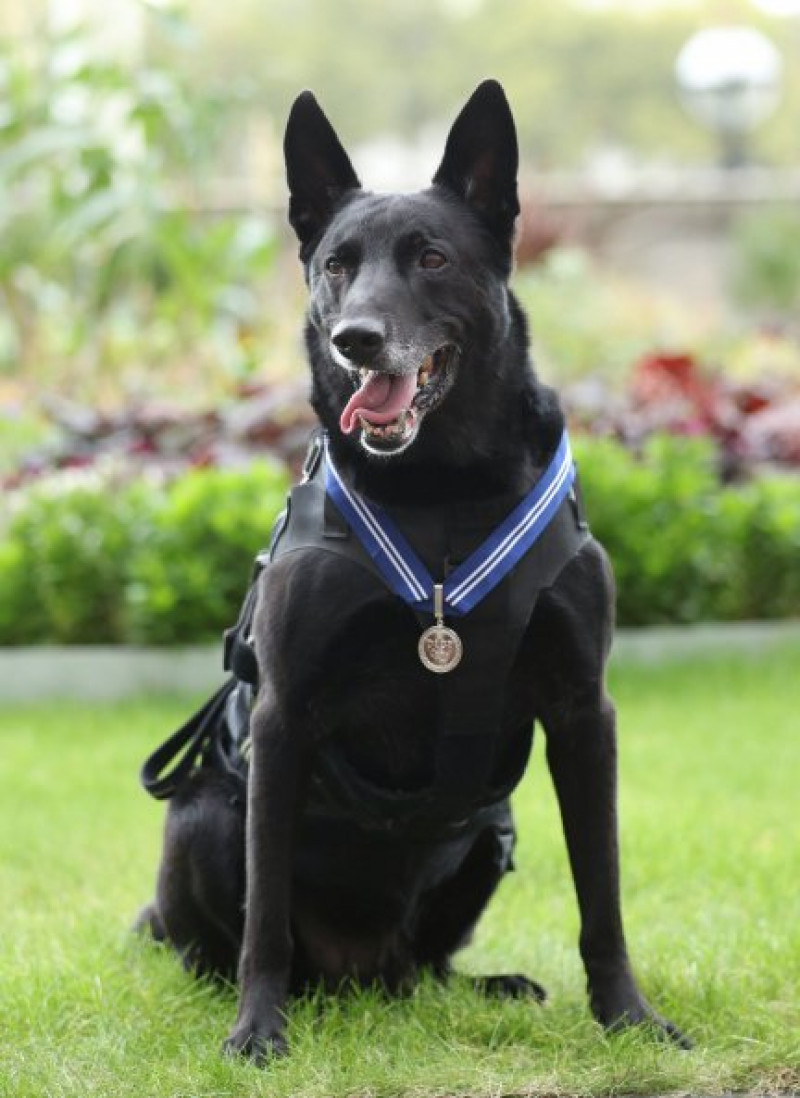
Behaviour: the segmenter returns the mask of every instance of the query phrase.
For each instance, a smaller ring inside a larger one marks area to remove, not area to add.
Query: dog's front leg
[[[244,937],[239,967],[240,993],[237,1021],[224,1046],[226,1053],[246,1055],[261,1067],[272,1057],[286,1053],[285,1012],[292,958],[290,916],[293,837],[299,801],[301,744],[292,735],[271,693],[263,689],[251,717],[252,748],[247,815],[247,880]]]
[[[587,974],[590,1003],[595,1016],[607,1029],[649,1021],[685,1048],[690,1044],[673,1024],[658,1016],[639,992],[628,957],[621,914],[616,799],[616,720],[614,706],[601,688],[596,695],[573,700],[571,704],[552,706],[549,716],[543,720],[547,736],[547,757],[558,798],[581,917],[580,950]]]

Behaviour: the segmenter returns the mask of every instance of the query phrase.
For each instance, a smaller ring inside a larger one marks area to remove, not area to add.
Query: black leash
[[[159,800],[169,799],[200,762],[213,751],[215,763],[222,762],[224,770],[243,781],[243,776],[228,762],[219,742],[219,730],[229,699],[239,684],[235,678],[230,678],[190,719],[166,740],[144,763],[140,772],[140,783],[150,795]],[[164,773],[165,769],[177,756],[181,756],[171,769]]]

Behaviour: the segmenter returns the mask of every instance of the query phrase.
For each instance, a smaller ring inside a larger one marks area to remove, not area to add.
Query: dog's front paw
[[[255,1065],[264,1068],[275,1059],[285,1056],[288,1052],[288,1044],[283,1030],[279,1028],[263,1029],[252,1023],[243,1022],[236,1024],[229,1036],[223,1044],[223,1054],[229,1057],[239,1056],[248,1059]]]
[[[590,987],[590,999],[592,1011],[596,1019],[608,1031],[613,1032],[636,1025],[648,1026],[660,1037],[668,1039],[684,1050],[689,1050],[693,1047],[692,1043],[673,1023],[659,1015],[639,992],[633,980],[625,978],[596,984]]]

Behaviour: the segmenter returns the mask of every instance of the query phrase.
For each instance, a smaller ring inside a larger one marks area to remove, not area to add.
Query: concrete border
[[[24,648],[0,648],[0,703],[25,702],[49,699],[70,699],[113,701],[148,693],[207,693],[224,680],[220,644],[180,648],[136,648],[124,646],[44,646]],[[612,655],[615,663],[655,664],[661,662],[695,659],[724,654],[761,654],[786,641],[800,644],[800,621],[652,627],[618,630]]]
[[[729,653],[759,655],[780,644],[794,642],[800,646],[800,620],[776,622],[707,623],[689,626],[661,626],[619,629],[615,638],[612,658],[621,663],[655,664],[659,662],[689,660]]]
[[[125,646],[44,646],[0,649],[0,702],[25,702],[49,699],[75,699],[95,701],[120,700],[141,694],[190,693],[209,693],[226,678],[221,665],[221,644],[186,648],[137,648]]]

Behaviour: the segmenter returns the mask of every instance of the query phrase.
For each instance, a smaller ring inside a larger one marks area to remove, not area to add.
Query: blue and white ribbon
[[[576,473],[566,429],[553,458],[532,490],[482,544],[444,580],[443,589],[445,610],[451,614],[464,615],[479,603],[508,573],[542,535],[571,489]],[[326,491],[370,556],[394,593],[416,608],[433,612],[434,580],[405,537],[384,509],[360,496],[345,483],[334,464],[326,445]]]

